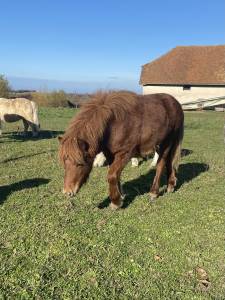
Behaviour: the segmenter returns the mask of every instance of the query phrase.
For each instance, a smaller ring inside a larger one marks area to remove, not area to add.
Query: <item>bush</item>
[[[44,93],[38,92],[32,93],[32,100],[36,102],[39,106],[52,107],[67,107],[68,105],[68,98],[66,93],[62,90],[58,91],[55,91],[51,93]]]
[[[0,75],[0,97],[5,98],[9,98],[10,89],[8,80],[2,75]]]

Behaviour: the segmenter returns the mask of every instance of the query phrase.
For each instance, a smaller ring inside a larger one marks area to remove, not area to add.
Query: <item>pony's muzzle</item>
[[[78,186],[74,186],[76,187],[72,190],[73,189],[66,190],[68,189],[63,188],[63,191],[62,191],[64,195],[71,197],[75,196],[75,195],[78,191]]]
[[[69,196],[67,197],[71,197],[75,195],[76,194],[72,191],[67,191],[63,189],[63,191],[62,191],[64,195]]]

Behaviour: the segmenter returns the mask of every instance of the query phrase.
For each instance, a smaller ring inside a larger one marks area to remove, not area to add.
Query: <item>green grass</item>
[[[185,114],[185,134],[183,148],[188,149],[190,153],[181,159],[178,188],[174,194],[163,194],[165,183],[163,179],[161,188],[162,196],[150,204],[148,195],[149,187],[153,179],[154,171],[149,171],[149,161],[143,163],[137,168],[132,168],[130,162],[123,172],[122,181],[127,196],[124,209],[114,212],[108,208],[108,187],[106,179],[107,167],[94,169],[89,180],[76,197],[71,200],[65,199],[61,192],[63,180],[63,171],[57,160],[58,142],[56,136],[65,129],[75,111],[68,109],[56,109],[50,108],[40,110],[41,125],[44,131],[42,139],[23,138],[9,132],[17,130],[18,123],[7,125],[0,140],[0,299],[161,299],[225,299],[225,263],[224,258],[225,200],[225,182],[223,134],[224,114],[212,112],[194,112]],[[202,288],[195,267],[201,267],[207,272],[210,283],[207,289]]]

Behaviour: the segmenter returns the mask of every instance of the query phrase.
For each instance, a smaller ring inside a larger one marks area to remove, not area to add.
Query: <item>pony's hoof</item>
[[[158,196],[158,195],[154,193],[150,193],[150,201],[154,201]]]
[[[124,200],[126,196],[126,194],[121,194],[121,199]],[[122,202],[122,204],[123,204],[123,203]]]
[[[110,205],[111,210],[115,211],[116,210],[117,210],[122,207],[123,203],[122,200],[121,203],[118,205],[114,203],[111,202]]]
[[[174,192],[175,187],[171,185],[170,184],[167,188],[167,193],[171,193]]]
[[[138,159],[136,158],[131,158],[131,166],[134,167],[138,167],[139,163]]]

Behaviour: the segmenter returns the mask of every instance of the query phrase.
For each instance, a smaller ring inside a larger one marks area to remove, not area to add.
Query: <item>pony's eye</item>
[[[77,168],[78,167],[81,167],[82,166],[83,168],[84,164],[80,163],[76,163]]]

